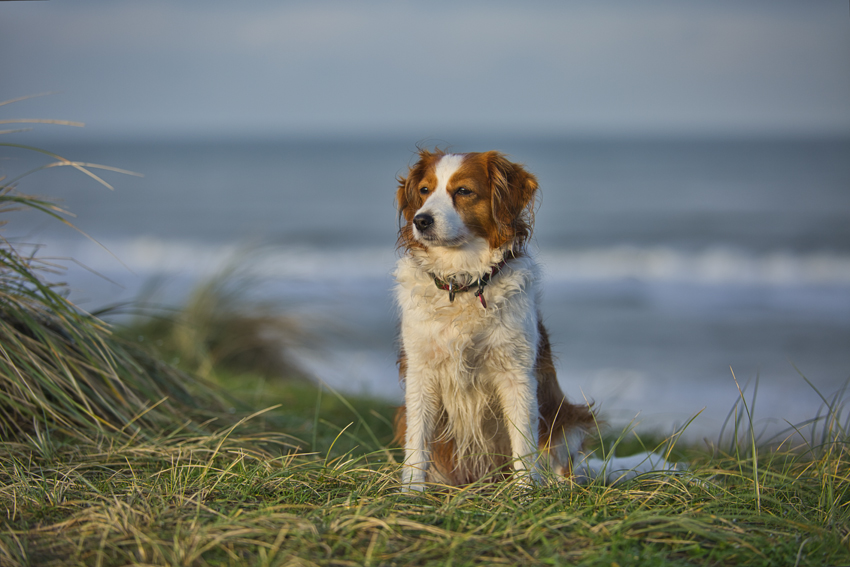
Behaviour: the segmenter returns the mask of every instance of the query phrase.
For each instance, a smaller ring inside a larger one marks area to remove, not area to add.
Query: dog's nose
[[[434,222],[433,218],[430,214],[424,213],[420,213],[414,216],[413,222],[416,227],[421,231],[428,229]]]

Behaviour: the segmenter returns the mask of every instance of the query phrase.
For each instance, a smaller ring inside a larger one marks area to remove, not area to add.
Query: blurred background
[[[77,215],[73,223],[97,242],[60,224],[21,214],[4,228],[4,237],[42,244],[42,256],[74,258],[58,278],[68,282],[73,300],[87,310],[134,299],[156,282],[158,301],[179,306],[196,286],[229,267],[244,275],[240,292],[279,307],[305,332],[288,346],[300,367],[337,389],[401,400],[395,365],[396,314],[391,299],[397,219],[393,201],[397,175],[405,174],[418,145],[465,151],[502,150],[537,174],[541,187],[534,244],[545,272],[543,312],[559,359],[560,381],[572,399],[591,398],[613,424],[636,422],[666,432],[703,410],[689,430],[692,435],[715,436],[739,394],[731,372],[751,394],[758,379],[756,417],[770,430],[813,417],[822,400],[804,376],[826,397],[840,390],[850,375],[850,12],[847,0],[790,1],[496,2],[137,2],[80,0],[73,2],[0,2],[0,100],[43,94],[0,107],[0,119],[45,118],[86,122],[85,128],[39,125],[29,131],[2,134],[1,143],[43,148],[67,158],[131,170],[145,177],[102,172],[113,192],[69,168],[53,168],[22,180],[20,190],[58,198]],[[53,161],[52,157],[4,146],[0,174],[9,178]]]

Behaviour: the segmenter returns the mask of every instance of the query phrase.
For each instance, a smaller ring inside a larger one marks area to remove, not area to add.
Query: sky
[[[577,1],[406,1],[370,2],[159,0],[0,1],[0,100],[49,92],[54,94],[0,107],[0,118],[53,118],[86,122],[87,136],[150,137],[195,136],[413,135],[418,139],[462,132],[565,135],[850,135],[850,4],[847,0]]]

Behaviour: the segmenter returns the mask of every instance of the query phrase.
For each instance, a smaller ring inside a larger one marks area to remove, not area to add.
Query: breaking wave
[[[805,286],[850,286],[850,255],[828,252],[796,253],[784,251],[756,254],[732,248],[715,247],[693,252],[662,246],[654,247],[614,246],[605,248],[569,249],[542,252],[539,256],[546,279],[554,282],[638,280],[648,282],[710,285]],[[72,258],[98,273],[111,274],[123,272],[140,276],[177,274],[191,278],[209,275],[236,261],[248,260],[262,276],[287,279],[370,279],[386,277],[390,273],[397,258],[396,250],[389,247],[336,248],[236,245],[219,245],[145,237],[125,240],[105,241],[102,246],[90,241],[53,241],[42,248],[41,255],[56,258]]]

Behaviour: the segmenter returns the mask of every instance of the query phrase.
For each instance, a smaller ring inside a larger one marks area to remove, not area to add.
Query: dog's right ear
[[[398,184],[396,195],[396,202],[399,214],[399,229],[398,246],[405,248],[421,246],[413,239],[412,224],[413,217],[424,202],[419,191],[419,185],[426,172],[427,168],[438,155],[427,150],[419,149],[418,160],[409,170],[407,176],[398,176],[397,180]]]
[[[413,207],[415,211],[415,195],[410,191],[411,184],[418,184],[419,179],[417,179],[414,168],[410,168],[406,176],[399,175],[397,179],[398,185],[396,196],[396,203],[401,220],[402,219],[409,222],[410,220],[408,211]]]
[[[396,197],[396,201],[400,216],[410,223],[416,210],[420,208],[422,204],[422,200],[418,188],[428,166],[433,160],[436,155],[425,149],[420,149],[418,155],[418,160],[409,170],[407,176],[400,176],[397,178],[398,186]]]

